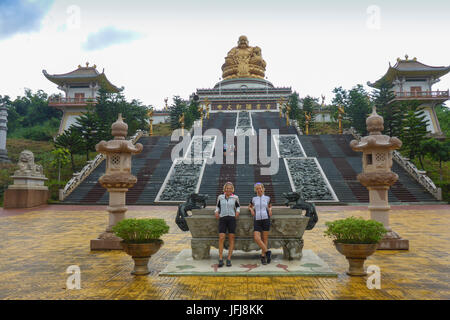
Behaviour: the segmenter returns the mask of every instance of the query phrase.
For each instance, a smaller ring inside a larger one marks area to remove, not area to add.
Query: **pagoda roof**
[[[68,73],[62,74],[48,74],[46,70],[43,70],[43,73],[46,78],[52,82],[58,85],[81,83],[98,82],[100,86],[108,92],[113,93],[121,92],[124,88],[119,88],[114,85],[109,81],[104,73],[104,68],[102,73],[98,72],[95,65],[90,68],[87,63],[85,68],[79,65],[77,69]]]
[[[415,58],[409,61],[407,55],[404,60],[400,59],[397,59],[397,63],[393,66],[389,63],[389,67],[385,75],[373,83],[367,82],[368,85],[375,88],[379,88],[383,81],[388,81],[391,83],[398,77],[414,77],[433,76],[437,78],[441,77],[449,72],[450,72],[450,66],[438,66],[440,67],[429,66],[420,62]]]

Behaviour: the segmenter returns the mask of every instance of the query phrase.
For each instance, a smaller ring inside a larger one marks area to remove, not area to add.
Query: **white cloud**
[[[111,46],[117,44],[127,43],[135,40],[140,38],[141,34],[137,32],[128,30],[119,30],[112,26],[109,26],[101,29],[97,32],[89,34],[86,41],[82,44],[83,49],[90,51],[91,50],[97,50],[106,48]]]
[[[39,31],[41,27],[41,22],[53,3],[53,0],[0,0],[0,39],[3,39],[11,37],[18,33],[25,33],[33,31]]]

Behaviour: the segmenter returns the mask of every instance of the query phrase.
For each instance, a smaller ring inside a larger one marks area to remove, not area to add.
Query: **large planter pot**
[[[336,249],[345,256],[349,263],[349,269],[347,272],[348,275],[355,276],[364,276],[368,274],[364,270],[364,263],[367,257],[371,255],[376,251],[378,244],[351,244],[339,243],[335,242]]]
[[[148,262],[151,256],[155,254],[159,250],[163,243],[163,240],[154,240],[151,242],[145,243],[141,243],[137,244],[121,242],[123,248],[125,252],[133,258],[135,264],[134,269],[130,274],[137,275],[146,275],[150,273],[148,266]]]

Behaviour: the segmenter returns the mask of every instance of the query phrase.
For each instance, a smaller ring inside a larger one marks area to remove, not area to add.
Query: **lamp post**
[[[286,126],[289,126],[289,113],[291,109],[289,105],[286,105],[286,114],[285,112],[286,118]]]
[[[153,134],[153,108],[150,108],[148,112],[150,126],[149,127],[149,135],[152,136]]]
[[[99,181],[102,186],[108,190],[109,194],[109,203],[107,210],[109,213],[109,222],[105,231],[96,239],[91,241],[91,250],[99,250],[122,249],[121,244],[122,239],[113,234],[112,229],[117,223],[125,218],[125,214],[127,210],[126,203],[126,192],[137,182],[137,178],[131,174],[131,155],[141,153],[143,149],[143,145],[139,143],[135,145],[130,141],[125,139],[127,135],[128,125],[124,122],[120,113],[118,119],[111,127],[114,138],[113,140],[99,142],[96,146],[96,151],[106,155],[106,171],[104,175],[100,177]]]
[[[198,111],[200,114],[200,128],[204,127],[203,126],[203,105],[201,105],[198,107]]]
[[[184,116],[184,112],[179,118],[179,122],[181,125],[181,130],[182,128],[181,135],[184,136],[184,127],[185,125],[184,118],[185,120]]]
[[[305,111],[304,114],[305,112],[305,134],[308,135],[309,135],[309,123],[311,119],[311,115],[309,114]]]
[[[282,117],[282,108],[284,104],[284,98],[282,97],[280,97],[278,101],[279,107],[279,116],[281,120]]]
[[[409,241],[401,238],[398,234],[391,229],[389,225],[389,214],[390,208],[388,200],[388,190],[398,179],[398,175],[391,171],[393,162],[392,157],[392,152],[402,146],[402,142],[397,137],[390,137],[381,133],[384,128],[384,119],[376,113],[376,109],[374,105],[372,114],[366,120],[368,136],[362,137],[360,141],[354,140],[350,141],[350,147],[355,151],[363,152],[362,162],[363,168],[363,172],[358,174],[357,178],[361,184],[365,186],[369,191],[369,209],[371,219],[381,222],[388,231],[388,232],[378,244],[378,249],[388,249],[395,250],[404,249],[409,250]]]
[[[342,106],[338,106],[338,118],[339,130],[339,134],[343,135],[342,120],[342,115],[345,114],[344,107]]]
[[[207,119],[209,120],[210,107],[208,106],[211,104],[207,97],[206,97],[203,102],[204,102],[207,112]]]

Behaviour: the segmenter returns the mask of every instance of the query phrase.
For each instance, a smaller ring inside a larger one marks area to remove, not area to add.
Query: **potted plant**
[[[377,248],[378,243],[383,237],[387,231],[384,227],[382,223],[372,220],[365,220],[361,218],[350,217],[350,218],[338,220],[330,222],[326,222],[327,230],[325,231],[325,235],[333,239],[337,250],[346,257],[349,263],[349,269],[346,274],[353,276],[363,276],[367,274],[364,270],[364,263],[367,257],[373,254]]]
[[[151,256],[159,250],[164,241],[160,239],[161,235],[168,233],[169,227],[163,219],[155,219],[126,219],[122,220],[115,225],[112,230],[119,237],[123,239],[121,243],[124,250],[127,254],[131,255],[135,263],[134,269],[130,274],[139,275],[145,275],[150,273],[148,266],[148,262]]]

